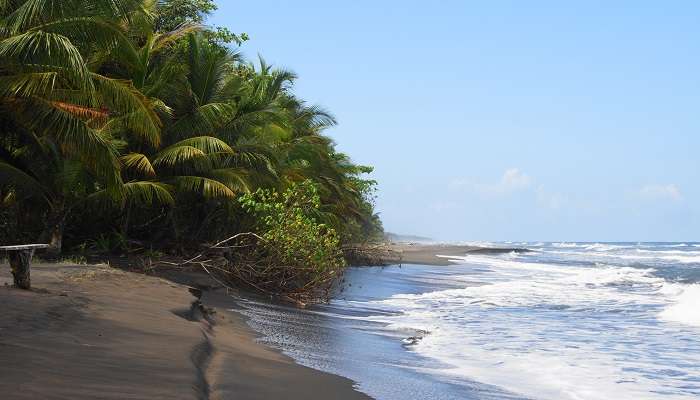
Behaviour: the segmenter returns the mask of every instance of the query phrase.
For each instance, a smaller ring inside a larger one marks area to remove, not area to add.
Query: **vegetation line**
[[[69,252],[83,255],[115,253],[151,258],[165,255],[185,257],[239,232],[254,232],[259,238],[248,236],[223,267],[237,284],[248,282],[264,290],[297,298],[314,297],[326,291],[345,266],[340,248],[383,237],[381,224],[374,210],[375,182],[365,177],[373,168],[354,164],[324,132],[337,123],[331,113],[294,95],[295,73],[269,65],[263,58],[249,63],[238,51],[249,36],[203,25],[207,16],[216,9],[213,0],[62,0],[45,8],[43,0],[15,0],[2,3],[0,13],[0,243],[49,242],[53,253]]]

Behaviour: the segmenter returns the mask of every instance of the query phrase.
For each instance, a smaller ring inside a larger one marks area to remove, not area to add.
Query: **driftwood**
[[[279,260],[283,260],[279,249],[270,246],[263,237],[251,232],[237,234],[206,247],[198,254],[177,262],[161,260],[156,263],[173,267],[194,267],[202,270],[223,287],[235,291],[234,285],[246,287],[264,294],[292,302],[302,307],[309,303],[328,300],[333,287],[342,275],[342,270],[337,268],[322,270],[297,264],[293,265],[280,265]],[[349,264],[367,266],[401,263],[401,253],[391,249],[383,244],[363,245],[343,247],[343,254]]]
[[[339,274],[338,270],[320,274],[314,269],[296,265],[279,265],[279,250],[265,245],[263,237],[251,232],[240,233],[207,247],[200,253],[179,262],[160,261],[157,263],[173,267],[196,267],[202,270],[223,287],[234,291],[232,284],[251,288],[256,291],[288,301],[302,307],[308,303],[327,300],[331,289]]]
[[[226,245],[226,244],[240,237],[249,236],[260,238],[258,235],[249,232],[247,233],[240,233],[207,247],[204,251],[195,256],[179,262],[172,262],[161,260],[155,264],[163,264],[172,267],[182,267],[193,266],[198,267],[208,274],[211,278],[222,286],[230,290],[236,290],[222,281],[212,270],[221,270],[220,264],[226,264],[225,253],[239,246]]]

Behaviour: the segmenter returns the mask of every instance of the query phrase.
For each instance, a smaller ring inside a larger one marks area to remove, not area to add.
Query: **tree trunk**
[[[30,270],[30,264],[34,251],[35,250],[21,250],[19,251],[13,251],[9,252],[9,260],[14,281],[15,286],[22,289],[31,289]]]
[[[129,223],[130,223],[132,207],[130,203],[126,205],[127,209],[126,208],[126,213],[123,220],[122,229],[121,227],[122,238],[124,242],[124,249],[122,250],[128,251],[129,247],[128,233],[129,229]]]
[[[66,214],[62,205],[49,211],[45,224],[45,228],[40,237],[39,241],[42,243],[48,243],[49,247],[46,252],[51,255],[61,255],[62,243]]]

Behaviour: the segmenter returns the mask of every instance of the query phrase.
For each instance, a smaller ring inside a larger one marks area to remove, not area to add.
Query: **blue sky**
[[[605,1],[555,2],[487,1],[272,1],[263,2],[218,1],[219,9],[208,22],[251,35],[241,50],[250,59],[260,53],[271,63],[291,69],[301,76],[295,87],[299,96],[330,109],[341,123],[329,133],[356,162],[373,165],[379,185],[378,207],[387,231],[428,236],[444,240],[578,240],[683,241],[700,240],[700,156],[700,2]]]

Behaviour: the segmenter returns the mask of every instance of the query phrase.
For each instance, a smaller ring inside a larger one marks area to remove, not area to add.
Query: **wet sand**
[[[255,336],[240,316],[215,307],[227,307],[225,295],[215,291],[203,294],[203,308],[187,287],[164,279],[125,272],[105,266],[79,266],[63,264],[33,264],[32,269],[33,291],[23,291],[10,287],[11,277],[8,264],[0,264],[0,304],[4,305],[0,318],[0,396],[4,399],[235,399],[370,399],[355,390],[350,380],[301,366],[282,354],[255,342]],[[214,307],[214,313],[207,312],[208,307]]]

